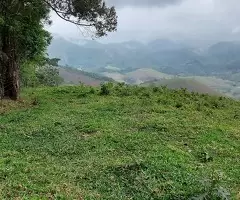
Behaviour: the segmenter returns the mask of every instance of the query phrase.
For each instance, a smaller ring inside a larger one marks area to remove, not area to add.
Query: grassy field
[[[110,83],[99,88],[82,86],[50,88],[30,89],[23,92],[24,101],[14,103],[0,102],[0,199],[35,199],[68,199],[113,199],[126,200],[134,199],[138,200],[153,199],[175,200],[192,199],[240,199],[240,165],[239,161],[240,149],[240,102],[222,97],[211,97],[207,95],[199,95],[195,93],[189,93],[184,90],[169,90],[165,88],[154,88],[119,85],[113,87]]]

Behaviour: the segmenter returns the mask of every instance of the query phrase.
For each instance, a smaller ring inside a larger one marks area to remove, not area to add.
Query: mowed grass
[[[222,97],[213,97],[193,93],[189,93],[184,90],[169,90],[165,88],[158,88],[127,86],[120,84],[115,86],[109,85],[102,86],[102,89],[83,86],[31,89],[25,91],[23,95],[29,99],[29,107],[16,109],[0,114],[0,199],[87,199],[120,199],[134,199],[138,200],[153,199],[179,200],[184,199],[240,199],[240,102]]]

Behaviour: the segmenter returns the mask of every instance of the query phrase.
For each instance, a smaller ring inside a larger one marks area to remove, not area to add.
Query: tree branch
[[[47,0],[42,0],[58,15],[58,17],[59,17],[64,20],[71,23],[79,26],[92,27],[93,25],[94,24],[89,24],[79,23],[69,19],[64,18],[64,17],[59,14],[60,13],[64,14],[64,12],[60,11],[60,12],[51,5]]]

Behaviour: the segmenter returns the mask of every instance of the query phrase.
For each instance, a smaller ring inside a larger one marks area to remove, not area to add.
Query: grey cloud
[[[114,33],[110,33],[107,37],[100,39],[107,42],[116,41],[135,40],[146,41],[161,38],[166,38],[175,40],[194,41],[202,43],[211,43],[216,41],[233,40],[240,40],[240,14],[239,10],[240,4],[240,0],[160,0],[155,0],[149,1],[145,0],[105,0],[117,6],[118,22],[118,31]],[[56,16],[53,16],[53,25],[47,29],[66,37],[76,37],[74,38],[84,37],[80,31],[73,25],[61,20]]]
[[[175,4],[181,3],[184,0],[105,0],[109,5],[113,5],[117,7],[129,7],[127,6],[136,7],[162,7]]]

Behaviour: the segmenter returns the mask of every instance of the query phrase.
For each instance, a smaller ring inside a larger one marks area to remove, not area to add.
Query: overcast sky
[[[211,42],[223,40],[240,40],[240,0],[107,0],[107,4],[116,6],[118,17],[118,32],[109,34],[109,36],[102,39],[102,41],[111,42],[133,40],[149,41],[159,38],[166,38],[176,40],[183,40],[197,42]],[[64,37],[83,38],[88,39],[90,38],[86,31],[80,30],[74,25],[67,23],[53,15],[53,25],[47,29]]]

